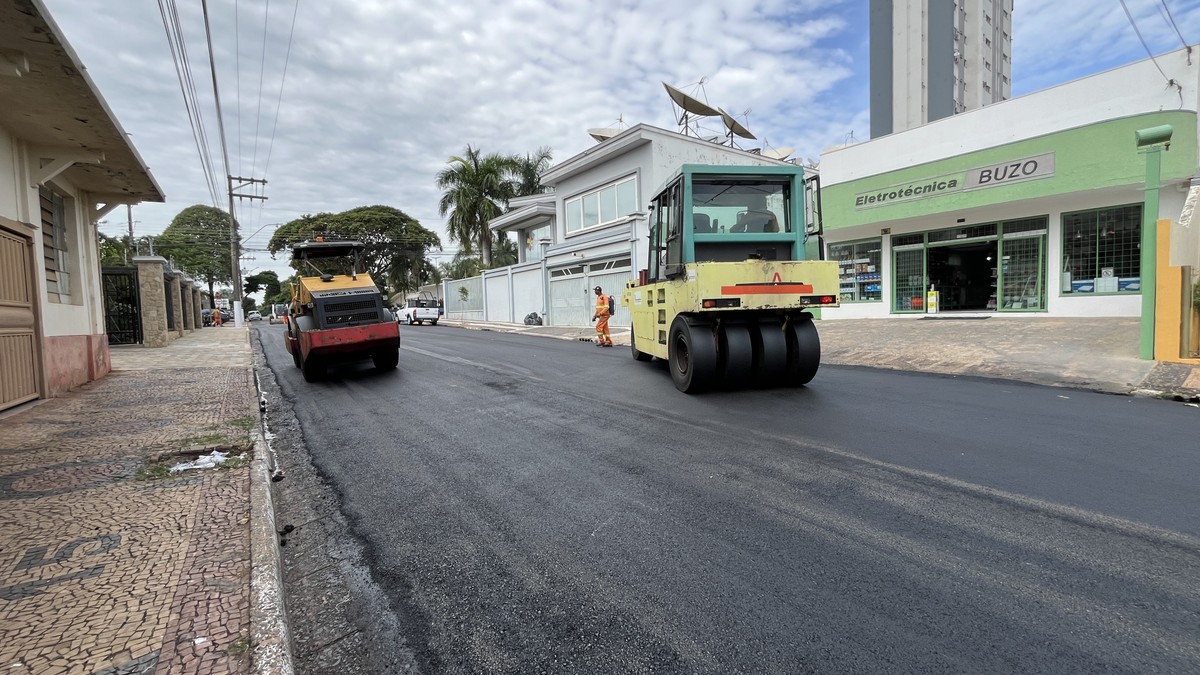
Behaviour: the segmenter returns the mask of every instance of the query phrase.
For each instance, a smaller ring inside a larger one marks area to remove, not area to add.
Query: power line
[[[272,128],[270,138],[268,144],[266,158],[264,164],[263,175],[266,176],[269,165],[273,143],[276,131],[288,67],[290,60],[290,54],[293,41],[296,18],[298,11],[300,0],[295,0],[295,2],[291,24],[289,31],[288,44],[285,54],[284,64],[281,79],[275,114],[272,124]]]
[[[1156,67],[1169,84],[1174,84],[1174,81],[1169,78],[1156,61],[1154,56],[1136,24],[1126,4],[1126,0],[1119,0],[1130,24],[1146,52]]]
[[[1190,47],[1184,38],[1169,9],[1165,1],[1166,0],[1160,0],[1161,3],[1169,23],[1175,31],[1176,34],[1185,48],[1189,48],[1189,55],[1190,53]]]
[[[203,118],[196,100],[190,69],[190,63],[174,0],[158,0],[159,7],[167,40],[180,85],[181,92],[204,175],[214,206],[217,202],[217,192],[211,168],[211,159],[208,154],[209,149],[204,131]]]
[[[257,160],[258,144],[261,116],[263,85],[265,74],[265,59],[267,47],[267,38],[269,22],[269,8],[270,0],[266,0],[264,8],[264,18],[263,41],[260,59],[260,77],[258,93],[258,103],[256,111],[256,118],[254,148],[251,169],[252,175],[257,165]]]

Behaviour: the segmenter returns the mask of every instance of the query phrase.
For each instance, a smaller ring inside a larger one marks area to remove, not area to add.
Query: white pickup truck
[[[404,306],[398,308],[396,313],[397,321],[408,324],[428,323],[436,326],[440,317],[440,311],[435,302],[425,300],[409,299]]]

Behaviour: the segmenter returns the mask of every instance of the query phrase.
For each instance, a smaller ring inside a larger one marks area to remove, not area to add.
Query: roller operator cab
[[[378,370],[394,370],[398,364],[399,328],[391,312],[387,309],[382,293],[368,274],[360,271],[360,259],[364,244],[356,241],[307,241],[293,245],[293,260],[299,263],[298,281],[292,287],[293,297],[286,326],[285,346],[308,382],[325,376],[327,365],[370,358]]]
[[[685,165],[650,204],[647,267],[623,291],[621,301],[632,317],[631,347],[634,358],[645,361],[654,356],[668,361],[674,384],[681,392],[694,393],[715,387],[798,386],[812,381],[820,363],[820,343],[810,309],[839,305],[837,263],[821,260],[819,188],[815,177],[805,180],[802,167]]]

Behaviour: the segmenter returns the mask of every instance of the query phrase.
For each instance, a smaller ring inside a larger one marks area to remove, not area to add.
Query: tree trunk
[[[492,234],[486,222],[484,222],[480,231],[481,258],[483,269],[492,269]]]

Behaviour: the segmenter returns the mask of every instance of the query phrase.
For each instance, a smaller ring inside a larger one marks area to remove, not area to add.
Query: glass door
[[[1033,310],[1044,311],[1046,307],[1046,298],[1044,266],[1044,249],[1045,237],[1041,235],[1030,237],[1002,239],[1000,254],[1001,266],[999,279],[1001,310]]]
[[[893,312],[925,312],[925,274],[926,252],[922,244],[917,246],[893,249],[893,260],[894,287]]]

